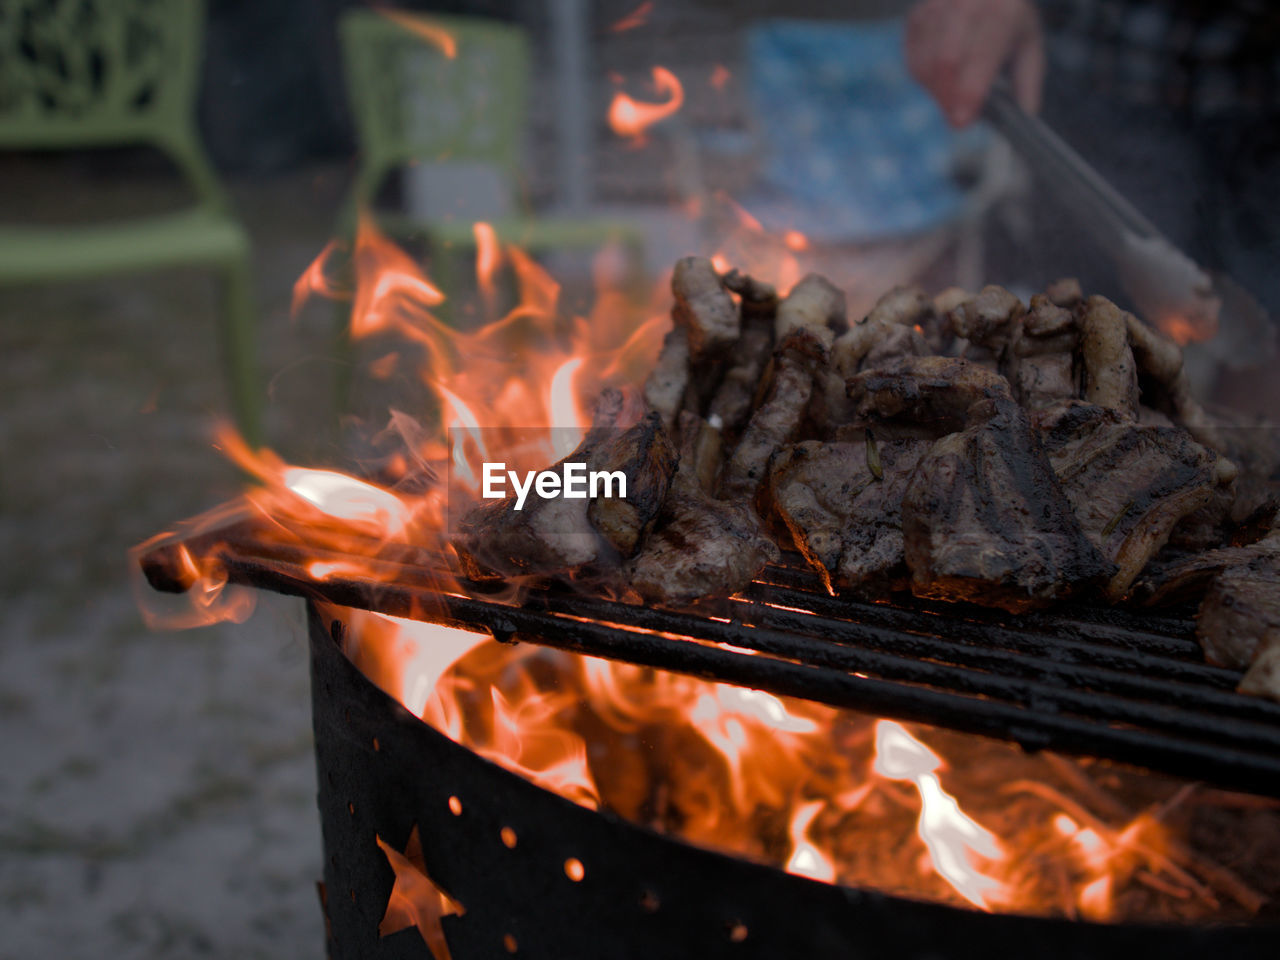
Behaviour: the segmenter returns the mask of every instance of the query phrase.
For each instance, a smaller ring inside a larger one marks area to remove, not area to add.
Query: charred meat
[[[569,573],[585,566],[632,554],[664,502],[677,459],[658,414],[651,412],[625,431],[617,428],[623,405],[619,392],[606,390],[598,403],[593,427],[578,448],[556,466],[569,462],[586,463],[589,470],[621,470],[627,477],[627,497],[582,499],[529,497],[521,508],[515,496],[480,504],[463,517],[453,543],[467,575],[472,579]]]
[[[1084,534],[1038,442],[1030,420],[1013,399],[1006,380],[978,365],[961,359],[915,358],[902,360],[876,375],[862,375],[850,383],[850,393],[864,396],[858,412],[865,418],[899,419],[905,416],[944,432],[922,455],[907,485],[901,506],[904,552],[914,594],[950,600],[974,600],[1018,612],[1089,588],[1111,569]]]
[[[681,461],[656,526],[646,538],[638,555],[625,568],[625,579],[643,598],[670,604],[684,604],[706,596],[731,594],[745,587],[764,564],[779,559],[778,550],[749,502],[716,500],[705,491],[706,457],[714,449],[700,440],[708,429],[693,414],[685,413],[681,427]]]
[[[795,329],[781,342],[775,354],[774,380],[768,397],[752,416],[725,467],[719,490],[721,499],[751,503],[765,478],[770,457],[782,446],[795,440],[812,397],[816,372],[828,359],[827,346],[822,337],[811,328],[804,326]]]
[[[1242,692],[1265,696],[1280,701],[1280,556],[1274,553],[1259,553],[1247,562],[1226,568],[1213,581],[1201,607],[1197,632],[1209,662],[1245,671],[1239,687]]]
[[[854,587],[864,594],[880,595],[906,579],[901,518],[902,499],[919,460],[930,444],[919,440],[879,440],[869,430],[863,440],[827,443],[808,441],[782,448],[770,463],[770,495],[772,504],[790,532],[795,545],[821,575],[829,590]]]
[[[1228,463],[1194,441],[1188,433],[1175,427],[1143,426],[1112,409],[1075,400],[1044,411],[1038,420],[1051,465],[1088,538],[1117,569],[1107,583],[1105,593],[1111,600],[1121,599],[1150,559],[1164,546],[1176,524],[1210,502],[1217,490],[1231,480],[1235,472]]]

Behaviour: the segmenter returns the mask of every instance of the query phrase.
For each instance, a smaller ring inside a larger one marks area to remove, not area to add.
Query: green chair
[[[194,109],[205,7],[197,0],[0,0],[0,150],[65,150],[127,145],[149,145],[170,156],[196,196],[195,205],[179,212],[79,226],[41,226],[0,223],[0,285],[84,279],[137,270],[200,264],[220,271],[223,280],[222,335],[235,417],[249,442],[259,442],[261,394],[257,375],[248,235],[231,213],[195,130]]]
[[[454,40],[454,57],[402,23],[366,9],[345,13],[340,28],[347,87],[362,155],[345,221],[349,230],[357,206],[370,210],[380,188],[392,170],[441,161],[468,163],[494,169],[502,205],[517,212],[526,93],[529,83],[528,42],[520,28],[481,18],[431,16],[423,21],[447,33]],[[637,279],[643,274],[643,235],[633,226],[617,219],[536,217],[527,210],[490,220],[499,238],[534,253],[557,249],[591,249],[614,239],[623,245]],[[472,220],[440,217],[424,222],[407,213],[377,213],[378,226],[396,237],[423,236],[433,253],[432,276],[451,294],[446,252],[475,250]]]

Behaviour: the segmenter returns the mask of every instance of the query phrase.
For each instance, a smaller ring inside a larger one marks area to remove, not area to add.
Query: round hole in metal
[[[372,737],[372,745],[375,752],[380,752],[380,743],[377,737]]]
[[[501,828],[500,835],[502,842],[507,848],[512,849],[516,847],[518,839],[515,831],[510,826],[505,826]]]
[[[647,913],[656,913],[660,906],[660,900],[656,892],[650,889],[644,889],[640,897],[639,902],[640,907]]]
[[[449,809],[455,816],[460,816],[463,809],[460,799],[454,795],[450,795],[447,802]]]
[[[566,876],[572,881],[579,882],[585,877],[585,868],[583,864],[579,859],[571,857],[565,860],[564,865],[564,869]]]
[[[741,922],[736,922],[730,925],[728,936],[730,941],[736,943],[740,943],[746,940],[748,936],[748,929],[746,925]]]
[[[507,952],[511,954],[515,954],[518,948],[518,944],[516,938],[512,934],[508,933],[503,935],[503,945]]]
[[[347,806],[350,815],[354,816],[354,806],[353,802],[348,802]]]

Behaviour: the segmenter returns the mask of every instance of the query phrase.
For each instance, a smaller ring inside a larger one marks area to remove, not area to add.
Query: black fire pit
[[[1120,926],[982,913],[815,882],[766,866],[699,849],[612,816],[579,806],[487,761],[416,718],[367,679],[342,653],[342,622],[329,620],[309,603],[314,728],[325,853],[324,890],[329,952],[333,960],[432,957],[416,927],[381,938],[378,930],[395,881],[392,869],[376,838],[401,851],[417,827],[427,872],[466,912],[441,919],[454,960],[514,956],[554,960],[758,958],[1079,958],[1151,956],[1162,960],[1276,956],[1280,933],[1276,927],[1174,927]]]

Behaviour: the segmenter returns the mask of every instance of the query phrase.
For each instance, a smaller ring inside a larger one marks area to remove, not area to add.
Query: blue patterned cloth
[[[975,147],[983,135],[976,127],[958,134],[950,129],[932,99],[907,73],[903,51],[903,21],[850,22],[770,20],[753,27],[748,38],[751,110],[759,125],[766,154],[761,188],[740,200],[770,230],[798,229],[817,242],[873,240],[921,232],[945,223],[960,211],[965,196],[952,179],[953,159],[958,149]]]

